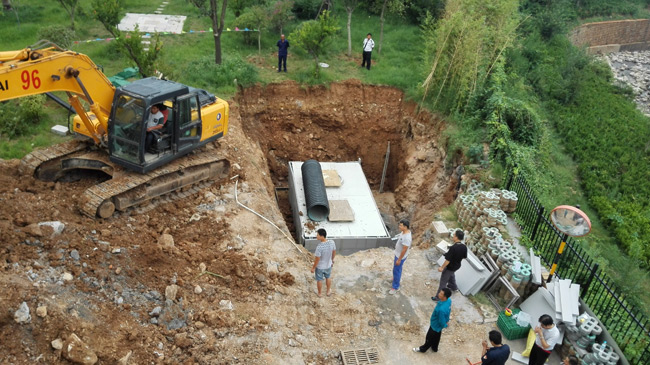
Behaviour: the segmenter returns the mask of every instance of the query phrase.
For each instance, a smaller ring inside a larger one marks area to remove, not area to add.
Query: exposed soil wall
[[[427,112],[417,112],[415,103],[405,102],[403,92],[395,88],[363,84],[355,79],[328,86],[302,87],[292,82],[248,88],[239,94],[236,100],[243,128],[250,138],[256,139],[265,157],[275,185],[281,187],[287,187],[287,162],[314,159],[325,162],[361,160],[364,172],[372,190],[379,190],[388,142],[390,142],[390,155],[383,191],[394,192],[399,191],[403,196],[395,200],[402,206],[389,208],[385,213],[392,215],[400,212],[409,219],[418,219],[413,204],[432,204],[439,207],[452,201],[455,185],[444,170],[446,151],[439,145],[444,124],[435,116]],[[424,169],[421,173],[413,173],[418,168]]]

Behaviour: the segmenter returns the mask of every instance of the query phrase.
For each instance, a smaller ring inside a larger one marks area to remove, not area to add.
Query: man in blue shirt
[[[495,330],[489,331],[489,340],[492,347],[488,348],[488,344],[485,340],[482,342],[483,350],[483,354],[481,358],[482,362],[480,363],[483,365],[505,365],[509,357],[510,353],[510,349],[508,345],[502,344],[502,336],[500,332]]]
[[[430,320],[430,326],[426,335],[425,344],[419,347],[412,348],[414,352],[426,352],[430,347],[434,352],[438,352],[438,347],[440,340],[442,329],[447,327],[449,321],[452,301],[450,299],[452,292],[449,288],[443,288],[438,294],[438,300]]]
[[[289,43],[288,40],[285,40],[285,35],[283,34],[282,33],[281,38],[277,43],[278,51],[278,72],[281,72],[282,64],[284,67],[284,72],[287,72],[286,63],[288,52]]]

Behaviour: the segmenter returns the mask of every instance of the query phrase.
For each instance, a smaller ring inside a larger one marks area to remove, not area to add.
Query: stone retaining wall
[[[634,51],[650,49],[650,19],[638,19],[636,20],[628,20],[608,21],[584,24],[574,29],[569,36],[573,44],[577,46],[587,46],[590,53],[607,53],[623,51]]]

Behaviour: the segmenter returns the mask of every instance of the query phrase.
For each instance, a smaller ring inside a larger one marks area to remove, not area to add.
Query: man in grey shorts
[[[322,283],[324,279],[326,282],[326,295],[331,296],[331,285],[332,281],[330,277],[336,253],[335,241],[326,239],[327,235],[326,230],[321,228],[317,230],[317,234],[316,238],[320,241],[314,253],[315,257],[314,263],[311,272],[315,274],[315,278],[317,282],[318,296],[322,297]]]

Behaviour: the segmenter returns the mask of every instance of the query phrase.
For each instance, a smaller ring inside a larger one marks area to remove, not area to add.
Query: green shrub
[[[215,64],[213,56],[208,56],[192,61],[188,64],[184,74],[187,75],[188,82],[187,83],[195,87],[204,88],[210,90],[214,90],[225,85],[234,85],[235,81],[239,85],[246,87],[258,82],[258,72],[256,67],[246,62],[240,58],[232,58],[226,57],[220,65]]]
[[[634,16],[638,11],[638,7],[634,1],[624,0],[593,0],[589,1],[583,1],[581,6],[578,9],[579,15],[583,18],[602,16],[610,16],[613,14],[619,14],[629,16]]]
[[[478,145],[474,145],[470,146],[467,152],[467,153],[470,163],[475,164],[479,163],[482,161],[483,157],[483,146],[479,144]]]
[[[68,49],[74,41],[76,37],[75,31],[67,27],[59,25],[52,25],[43,28],[39,30],[38,35],[38,39],[45,39],[50,41],[56,44],[60,47],[64,49]]]
[[[45,116],[43,105],[45,99],[45,95],[36,95],[20,98],[22,99],[8,101],[0,104],[0,136],[11,138],[30,133],[33,126],[41,122]]]
[[[306,20],[315,19],[319,9],[322,2],[321,0],[296,0],[294,4],[293,10],[296,15],[298,19]]]

